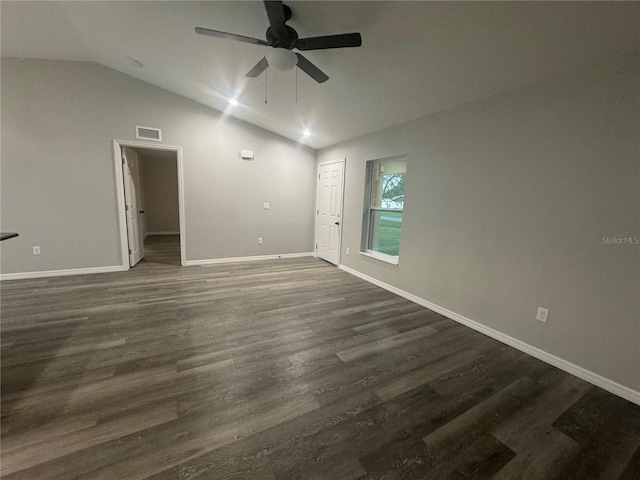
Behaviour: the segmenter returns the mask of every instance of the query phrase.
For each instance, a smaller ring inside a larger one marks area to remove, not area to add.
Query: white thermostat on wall
[[[254,152],[250,150],[241,150],[240,153],[241,158],[245,160],[253,160],[254,158]]]

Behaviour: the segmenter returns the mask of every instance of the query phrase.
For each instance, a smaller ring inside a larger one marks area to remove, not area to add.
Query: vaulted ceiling
[[[244,75],[266,53],[267,47],[196,35],[197,26],[264,39],[268,21],[263,3],[255,1],[210,2],[126,1],[47,2],[1,1],[1,48],[3,56],[86,61],[96,62],[181,95],[297,141],[320,148],[532,82],[559,75],[608,58],[640,51],[640,2],[481,2],[287,1],[294,14],[288,23],[303,37],[360,31],[363,41],[362,47],[304,52],[305,56],[331,77],[320,85],[301,72],[269,70],[253,80]],[[228,98],[237,95],[240,105],[229,107]],[[308,138],[301,137],[305,127],[313,132]]]

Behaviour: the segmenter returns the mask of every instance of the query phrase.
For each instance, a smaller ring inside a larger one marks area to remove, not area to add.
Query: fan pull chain
[[[264,103],[267,104],[267,86],[268,70],[265,70],[265,94]]]
[[[297,105],[298,101],[298,69],[296,66],[295,71],[295,81],[296,79],[295,88],[295,102]]]

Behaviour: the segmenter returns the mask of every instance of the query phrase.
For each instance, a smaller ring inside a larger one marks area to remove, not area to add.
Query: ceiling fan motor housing
[[[286,34],[287,32],[286,38],[278,38],[273,32],[271,27],[268,27],[265,34],[267,42],[273,47],[286,48],[290,50],[294,48],[295,44],[298,39],[298,33],[291,27],[285,24]]]

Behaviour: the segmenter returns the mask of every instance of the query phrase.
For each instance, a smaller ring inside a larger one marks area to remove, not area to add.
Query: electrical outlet
[[[350,249],[348,246],[346,249],[346,254],[349,255],[350,253]]]
[[[266,202],[264,202],[263,205],[263,209],[265,210],[269,210],[270,208],[270,203]]]
[[[541,307],[538,307],[536,318],[538,320],[546,323],[548,318],[549,310]]]
[[[41,255],[41,247],[39,246],[33,246],[32,249],[33,255]]]
[[[258,239],[258,244],[261,245],[263,244],[263,239],[264,238],[260,237]]]

